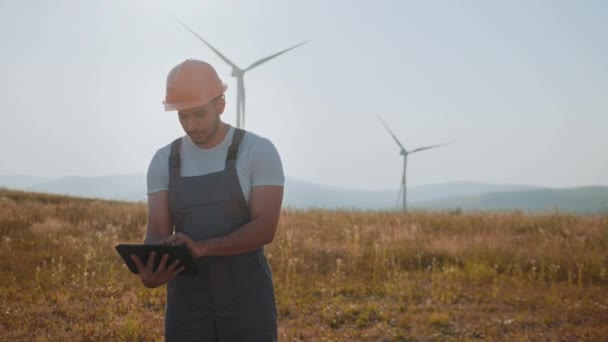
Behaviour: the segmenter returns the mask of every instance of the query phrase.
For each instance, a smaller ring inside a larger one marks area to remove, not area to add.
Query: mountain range
[[[579,213],[608,213],[608,186],[592,186],[562,189],[556,189],[514,184],[499,184],[475,182],[450,182],[435,184],[408,186],[408,207],[412,209],[484,211],[489,210],[519,210],[531,212],[558,210]],[[22,175],[0,176],[0,187],[19,190],[67,195],[82,197],[130,201],[146,201],[146,176],[138,173],[129,175],[112,175],[96,177],[85,177],[75,176],[56,178],[47,178]],[[284,208],[305,209],[392,210],[398,209],[397,200],[397,189],[375,190],[349,189],[317,184],[287,177],[285,187]]]

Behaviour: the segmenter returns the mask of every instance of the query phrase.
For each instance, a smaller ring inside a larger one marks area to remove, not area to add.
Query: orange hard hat
[[[202,106],[208,103],[209,101],[225,92],[227,88],[226,84],[222,82],[214,68],[209,64],[203,61],[192,59],[188,59],[183,62],[175,66],[168,74],[166,84],[166,94],[163,103],[166,111],[176,111]]]

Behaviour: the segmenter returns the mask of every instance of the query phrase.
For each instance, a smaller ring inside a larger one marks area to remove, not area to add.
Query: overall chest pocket
[[[184,233],[194,239],[195,241],[224,235],[230,232],[230,230],[226,223],[229,222],[228,216],[231,211],[230,209],[233,204],[230,187],[222,186],[213,186],[198,189],[194,188],[187,192],[189,195],[187,200],[181,200],[180,206],[177,212],[176,231]]]

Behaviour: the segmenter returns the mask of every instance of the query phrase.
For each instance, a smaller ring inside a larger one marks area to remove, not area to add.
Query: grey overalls
[[[203,257],[197,260],[200,275],[180,275],[171,280],[167,287],[167,304],[165,322],[166,341],[277,341],[276,310],[271,273],[262,247],[254,251],[239,255]],[[224,171],[193,177],[181,177],[181,162],[180,158],[181,138],[172,143],[169,164],[170,171],[169,194],[170,210],[176,232],[182,232],[196,241],[228,234],[251,220],[249,211],[240,186],[235,165],[239,145],[245,132],[236,128],[226,158]]]

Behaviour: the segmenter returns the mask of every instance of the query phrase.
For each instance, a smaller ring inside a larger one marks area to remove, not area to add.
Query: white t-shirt
[[[277,150],[270,140],[259,136],[246,130],[239,147],[236,163],[237,174],[245,199],[248,205],[252,187],[266,185],[283,186],[285,180],[281,160]],[[180,154],[181,160],[181,177],[199,176],[224,170],[227,153],[235,131],[234,127],[229,125],[228,132],[220,144],[210,149],[202,149],[195,145],[187,135],[183,136]],[[148,195],[158,192],[168,190],[169,182],[169,169],[168,164],[171,148],[171,143],[157,150],[151,161],[147,173],[147,191]]]

